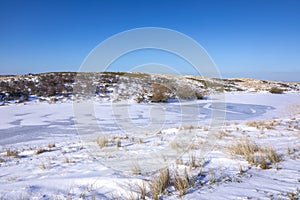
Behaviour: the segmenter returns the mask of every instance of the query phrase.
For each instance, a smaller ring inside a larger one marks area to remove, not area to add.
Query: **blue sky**
[[[0,74],[14,74],[35,73],[49,71],[77,71],[85,58],[92,49],[102,41],[115,34],[130,29],[142,27],[162,27],[172,29],[183,33],[194,39],[205,48],[215,62],[223,77],[253,77],[257,78],[293,81],[300,81],[300,1],[252,0],[238,0],[234,1],[228,0],[193,1],[149,0],[112,0],[86,1],[42,0],[30,1],[0,0]],[[192,73],[181,59],[173,59],[172,55],[163,54],[153,51],[145,51],[130,55],[126,58],[121,58],[112,66],[112,70],[126,71],[135,65],[151,62],[163,63],[172,66],[181,73]]]

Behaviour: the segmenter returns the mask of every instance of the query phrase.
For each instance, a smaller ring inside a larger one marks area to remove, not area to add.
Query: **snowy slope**
[[[209,98],[202,100],[187,101],[156,104],[142,104],[122,102],[117,104],[93,102],[95,122],[90,121],[90,126],[80,124],[76,115],[76,103],[67,102],[63,103],[29,102],[25,104],[11,104],[0,107],[0,198],[5,199],[132,199],[139,197],[141,185],[145,184],[146,194],[146,199],[154,198],[153,187],[149,187],[159,172],[156,167],[161,165],[154,159],[154,163],[139,163],[135,166],[120,166],[128,161],[170,148],[170,161],[168,167],[170,171],[171,180],[159,197],[163,199],[179,199],[180,192],[184,191],[183,199],[245,199],[249,198],[260,199],[286,199],[299,198],[300,182],[300,127],[300,93],[292,93],[279,95],[266,93],[226,93],[226,118],[223,126],[218,129],[215,141],[208,146],[212,119],[211,113],[214,104],[220,103],[220,99]],[[253,141],[263,149],[272,146],[280,157],[280,161],[276,164],[268,163],[268,169],[261,169],[261,163],[257,165],[247,162],[245,157],[233,153],[228,149],[238,141],[242,141],[246,138]],[[175,186],[176,174],[184,175],[185,167],[189,178],[188,185],[185,190],[179,190]],[[185,134],[194,136],[188,142],[190,146],[190,150],[186,152],[180,145],[180,136]],[[118,159],[120,165],[116,165],[111,157],[105,157],[107,151],[112,151],[112,155],[119,155]],[[174,160],[171,153],[179,150],[183,155]],[[85,135],[80,128],[88,129],[102,132],[89,132]],[[104,134],[108,142],[103,147],[100,146]],[[153,171],[144,171],[143,167],[147,168],[151,164]],[[201,153],[206,145],[210,149],[205,154]],[[163,113],[164,119],[152,114]],[[98,128],[92,129],[96,123]],[[164,162],[161,166],[166,167]]]

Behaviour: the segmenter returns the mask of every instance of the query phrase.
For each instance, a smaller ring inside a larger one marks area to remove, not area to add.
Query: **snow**
[[[300,94],[296,93],[279,94],[259,93],[236,93],[226,93],[225,99],[226,103],[225,122],[221,128],[222,134],[217,136],[211,146],[206,145],[210,151],[204,154],[205,143],[209,144],[210,126],[213,120],[211,112],[215,105],[222,103],[219,99],[212,97],[205,100],[174,102],[159,104],[139,104],[131,102],[109,103],[92,102],[92,107],[81,107],[84,104],[67,102],[59,103],[29,102],[25,104],[11,104],[0,107],[0,199],[61,199],[72,198],[76,199],[95,198],[99,199],[128,198],[132,195],[136,195],[135,185],[143,180],[150,181],[160,167],[165,167],[166,163],[173,173],[177,168],[183,170],[190,162],[189,158],[193,153],[201,163],[202,176],[196,176],[200,169],[195,167],[188,172],[191,176],[195,176],[195,185],[190,187],[182,199],[244,199],[251,198],[268,199],[272,197],[276,199],[288,199],[292,195],[299,195],[300,183],[300,114]],[[232,155],[226,150],[226,146],[244,137],[250,138],[261,146],[272,146],[284,159],[277,165],[265,170],[250,164],[242,156]],[[271,130],[263,126],[258,128],[247,125],[247,121],[262,120],[275,125]],[[169,194],[165,193],[160,196],[164,199],[179,199],[178,193],[171,184],[168,189]],[[109,138],[108,147],[101,148],[95,144],[96,139],[104,135]],[[6,156],[7,149],[19,151],[18,157]],[[133,163],[145,169],[140,169],[142,173],[133,174]],[[169,155],[165,160],[155,157],[162,151]],[[210,177],[211,173],[215,174],[216,182],[210,183]],[[179,155],[183,159],[183,164],[175,164]],[[188,145],[198,144],[188,152],[185,151]],[[116,140],[121,140],[121,147],[116,147]],[[38,149],[45,149],[43,153],[37,154]],[[148,187],[147,199],[151,199],[150,194]],[[240,166],[245,173],[239,174]],[[85,115],[78,115],[79,111]],[[179,142],[177,147],[174,141]],[[93,112],[88,109],[92,108]]]

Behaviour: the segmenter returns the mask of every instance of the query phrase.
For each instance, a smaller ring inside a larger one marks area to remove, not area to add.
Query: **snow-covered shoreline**
[[[108,136],[109,144],[115,145],[120,140],[120,147],[111,148],[125,148],[129,152],[139,148],[139,154],[156,149],[163,148],[167,145],[177,148],[168,135],[177,134],[183,131],[195,133],[196,137],[193,141],[191,150],[182,155],[182,162],[177,162],[170,165],[171,175],[177,170],[181,171],[187,168],[190,177],[195,183],[189,187],[182,199],[235,199],[258,198],[267,199],[272,197],[287,199],[292,195],[299,195],[300,137],[300,93],[279,94],[257,93],[226,93],[225,98],[226,106],[226,118],[224,124],[219,130],[217,139],[211,151],[203,158],[198,153],[201,149],[201,144],[206,141],[210,123],[210,105],[219,101],[207,99],[183,103],[194,111],[183,116],[180,102],[160,104],[160,108],[165,112],[166,122],[161,126],[160,133],[151,135],[132,135],[121,131],[116,113],[111,112],[111,104],[96,102],[94,106],[97,122]],[[4,199],[51,199],[55,198],[64,199],[69,197],[74,199],[95,198],[99,199],[128,198],[139,194],[136,186],[144,179],[148,183],[156,174],[122,173],[106,166],[103,161],[95,156],[81,139],[75,125],[74,106],[71,102],[53,104],[29,102],[25,104],[17,104],[0,107],[1,118],[0,123],[0,197]],[[270,169],[264,170],[247,162],[243,157],[231,154],[227,149],[231,144],[246,137],[263,147],[272,145],[282,158],[278,165],[270,165]],[[116,107],[120,109],[129,109],[130,122],[138,127],[149,124],[151,104],[143,104],[131,103],[124,107]],[[160,195],[164,199],[178,199],[178,192],[172,184]],[[195,155],[197,161],[201,167],[201,176],[199,166],[191,166],[191,155]],[[7,156],[7,150],[17,151],[17,156]],[[146,198],[152,199],[151,189],[147,185],[147,193]],[[254,126],[249,122],[258,121]]]

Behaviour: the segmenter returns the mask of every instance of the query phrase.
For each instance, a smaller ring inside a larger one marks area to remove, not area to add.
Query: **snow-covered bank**
[[[287,199],[299,195],[300,153],[300,102],[300,94],[294,93],[277,95],[266,93],[226,93],[226,118],[224,126],[220,128],[214,148],[203,158],[199,152],[203,143],[207,142],[207,136],[211,119],[211,105],[220,102],[216,99],[179,102],[163,104],[115,104],[95,102],[93,106],[97,123],[101,129],[107,136],[107,143],[101,148],[99,139],[99,152],[104,151],[106,147],[126,150],[129,156],[134,150],[141,154],[169,147],[181,149],[172,141],[175,136],[183,132],[197,135],[191,142],[191,150],[169,165],[171,177],[187,168],[190,183],[182,199],[237,199],[256,198],[267,199],[271,198],[280,199]],[[140,173],[139,166],[135,166],[131,172],[122,172],[108,166],[92,152],[80,138],[75,125],[74,105],[70,103],[60,103],[52,104],[31,102],[26,105],[22,104],[4,106],[0,107],[0,196],[4,199],[64,199],[68,198],[79,199],[89,199],[93,198],[102,199],[129,199],[137,195],[140,191],[137,186],[145,182],[147,200],[153,198],[153,192],[148,184],[156,174]],[[232,154],[227,148],[244,138],[248,138],[263,148],[273,146],[281,160],[276,164],[269,163],[269,169],[261,169],[260,163],[256,166],[246,161],[243,156]],[[164,199],[178,199],[180,192],[176,189],[172,178],[170,184],[160,196]],[[147,124],[157,123],[160,131],[149,135],[145,134],[139,135],[133,130],[150,130]],[[151,120],[151,112],[153,108],[163,110],[165,122]],[[123,124],[130,123],[135,126],[131,129]],[[96,141],[96,137],[91,139]]]

